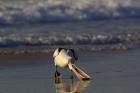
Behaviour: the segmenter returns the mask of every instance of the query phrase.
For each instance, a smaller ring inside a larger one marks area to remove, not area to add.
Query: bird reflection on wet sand
[[[74,81],[71,79],[67,78],[63,78],[59,76],[57,77],[55,77],[55,85],[56,93],[79,93],[83,91],[84,89],[85,91],[85,88],[89,85],[90,81],[88,80],[82,80]]]

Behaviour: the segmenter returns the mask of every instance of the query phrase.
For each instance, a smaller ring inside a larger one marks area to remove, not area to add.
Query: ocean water
[[[81,0],[38,0],[10,0],[0,0],[0,48],[22,47],[31,46],[31,47],[38,46],[43,46],[66,45],[100,45],[102,46],[107,45],[111,46],[114,45],[118,45],[117,47],[123,46],[127,49],[139,47],[140,34],[139,29],[140,21],[139,17],[140,13],[140,1],[138,0]]]
[[[66,69],[57,69],[61,72],[62,78],[60,78],[59,82],[55,82],[54,74],[55,70],[52,59],[52,53],[43,55],[38,54],[30,55],[22,55],[0,56],[0,92],[3,93],[56,93],[87,93],[91,93],[95,92],[98,93],[130,93],[134,92],[135,93],[139,93],[140,89],[139,90],[140,82],[140,66],[139,62],[140,50],[136,48],[136,50],[125,51],[121,52],[95,52],[97,53],[91,52],[77,52],[81,55],[79,55],[79,59],[76,64],[79,67],[91,76],[91,80],[87,81],[80,81],[75,77],[73,81],[70,79],[71,73]]]
[[[109,18],[128,17],[134,17],[139,16],[140,12],[140,1],[138,0],[85,0],[61,0],[23,0],[12,0],[14,1],[8,0],[0,0],[0,23],[3,24],[14,24],[36,22],[42,21],[45,22],[50,22],[55,21],[53,22],[62,21],[83,20],[86,19],[102,19],[106,18],[111,19]]]
[[[9,25],[4,26],[0,27],[0,47],[15,47],[34,46],[44,46],[63,45],[109,45],[122,44],[126,46],[131,48],[134,47],[139,47],[140,34],[139,30],[140,30],[139,24],[140,26],[140,19],[136,18],[125,18],[123,19],[117,19],[94,21],[83,21],[73,22],[49,23],[41,23],[29,24]]]

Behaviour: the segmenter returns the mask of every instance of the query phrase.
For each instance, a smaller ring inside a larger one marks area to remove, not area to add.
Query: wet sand
[[[90,75],[93,78],[89,81],[80,81],[76,79],[72,82],[73,81],[69,78],[71,74],[70,74],[68,70],[58,69],[62,73],[62,77],[59,82],[55,83],[54,74],[54,66],[52,60],[52,56],[51,58],[52,53],[48,54],[36,54],[14,55],[1,55],[0,58],[0,93],[71,93],[77,92],[82,93],[133,93],[131,92],[138,93],[140,90],[139,88],[140,84],[140,49],[135,49],[137,50],[132,50],[120,52],[121,51],[115,52],[80,52],[79,59],[79,61],[75,64],[78,66]]]

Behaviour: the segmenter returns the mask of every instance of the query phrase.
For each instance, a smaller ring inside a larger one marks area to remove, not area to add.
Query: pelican
[[[78,57],[76,53],[73,49],[59,48],[57,48],[54,52],[53,56],[54,60],[54,64],[56,69],[55,74],[55,76],[60,76],[60,74],[57,70],[57,67],[63,68],[67,68],[71,70],[70,71],[74,73],[77,77],[78,79],[83,80],[89,80],[90,78],[90,76],[88,75],[74,64],[74,62],[78,60]]]

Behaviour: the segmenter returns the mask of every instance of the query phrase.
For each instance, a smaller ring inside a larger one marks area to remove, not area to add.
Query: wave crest
[[[109,34],[95,34],[97,35],[85,33],[77,35],[69,34],[70,35],[64,34],[60,34],[54,35],[56,34],[38,35],[31,34],[27,35],[13,34],[12,34],[8,36],[1,36],[0,39],[0,47],[8,47],[15,46],[13,47],[24,46],[34,46],[51,45],[82,45],[103,45],[120,44],[127,44],[135,46],[132,44],[139,42],[140,38],[140,33],[136,32],[131,32],[131,33]]]
[[[140,14],[140,1],[138,0],[95,0],[38,0],[24,0],[26,1],[18,0],[13,1],[7,0],[8,1],[2,0],[0,2],[0,23],[3,24],[23,23],[34,22],[38,22],[42,21],[46,22],[61,21],[80,20],[91,19],[113,18],[117,17],[130,16],[139,16]]]

